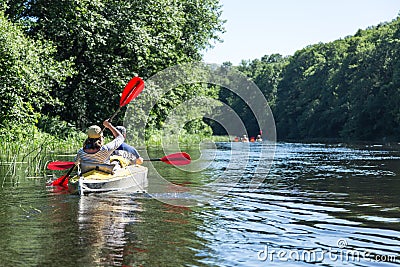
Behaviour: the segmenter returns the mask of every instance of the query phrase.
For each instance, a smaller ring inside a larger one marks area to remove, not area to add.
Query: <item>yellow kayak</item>
[[[114,191],[129,190],[129,192],[145,192],[148,185],[147,174],[148,170],[146,167],[139,165],[130,165],[119,169],[112,173],[108,173],[97,168],[80,175],[77,175],[69,179],[68,187],[70,192],[82,195],[95,192],[103,192]]]

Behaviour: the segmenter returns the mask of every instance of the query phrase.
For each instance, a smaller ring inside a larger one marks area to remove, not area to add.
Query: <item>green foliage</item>
[[[261,58],[261,60],[256,59],[250,62],[242,61],[242,63],[238,66],[238,70],[242,72],[248,76],[252,78],[252,79],[263,93],[267,99],[270,106],[272,108],[275,106],[277,90],[278,85],[282,77],[282,71],[285,66],[287,62],[287,58],[285,58],[278,54],[274,54],[270,55],[267,55]]]
[[[212,99],[218,98],[218,87],[200,83],[192,83],[184,84],[188,81],[197,78],[200,74],[192,70],[187,77],[182,77],[180,71],[178,75],[180,78],[170,75],[174,77],[161,75],[161,79],[157,78],[151,79],[146,82],[146,89],[137,98],[127,113],[124,121],[128,129],[128,139],[136,144],[143,144],[144,139],[151,143],[151,140],[158,140],[158,137],[154,139],[154,136],[159,136],[161,133],[177,140],[178,135],[189,135],[210,136],[212,133],[210,126],[203,121],[202,115],[211,113],[215,104]],[[142,130],[146,126],[145,132]]]
[[[185,130],[181,131],[179,135],[175,136],[165,136],[164,132],[158,130],[154,130],[148,133],[148,137],[145,144],[148,147],[154,146],[169,145],[179,143],[179,145],[188,145],[192,146],[202,144],[200,143],[210,141],[217,142],[228,142],[231,140],[229,136],[211,136],[211,132],[207,133],[189,133]]]
[[[289,59],[277,54],[272,55],[262,57],[261,60],[257,59],[250,61],[242,61],[240,65],[234,68],[229,62],[223,64],[222,67],[221,73],[225,73],[226,79],[233,81],[237,78],[237,70],[249,77],[259,88],[266,98],[268,103],[272,109],[275,105],[278,86],[282,78],[282,72]],[[219,99],[223,102],[231,107],[239,116],[243,122],[250,136],[257,136],[260,130],[259,125],[250,107],[235,93],[230,90],[222,87],[219,91]],[[225,135],[226,134],[225,130],[218,125],[211,123],[215,134]],[[247,92],[249,99],[255,98],[257,94],[251,91]]]
[[[69,0],[61,1],[39,0],[5,0],[0,8],[5,10],[6,17],[0,12],[0,125],[7,131],[18,125],[31,125],[35,123],[46,132],[66,137],[70,135],[71,124],[82,130],[90,124],[99,124],[117,109],[121,91],[132,76],[138,75],[146,79],[166,68],[181,63],[201,60],[201,52],[213,42],[219,40],[218,34],[223,31],[220,6],[217,0],[166,0],[150,1],[128,0],[115,1],[105,0]],[[400,18],[360,31],[356,34],[337,41],[312,45],[298,51],[293,56],[285,57],[275,54],[250,61],[243,61],[237,68],[226,62],[222,68],[226,68],[226,79],[234,78],[230,68],[243,72],[255,82],[266,97],[274,113],[279,138],[288,139],[331,138],[372,140],[379,139],[398,139],[400,135],[400,24]],[[250,134],[257,134],[258,128],[254,116],[244,102],[233,93],[223,88],[194,84],[187,86],[174,86],[174,81],[168,81],[173,89],[165,93],[151,84],[146,84],[146,90],[136,100],[138,110],[133,120],[146,121],[139,109],[156,99],[147,122],[147,137],[156,139],[169,117],[170,112],[195,96],[208,96],[219,99],[233,108],[243,120]],[[188,122],[184,126],[183,135],[197,134],[206,136],[210,134],[210,127],[195,116],[188,116]],[[207,122],[217,134],[225,134],[217,125]],[[125,109],[116,118],[117,124],[122,121]],[[191,109],[194,114],[200,110]]]
[[[73,125],[64,121],[62,121],[60,117],[56,116],[52,116],[42,115],[39,119],[37,123],[37,127],[43,132],[50,134],[52,136],[57,136],[58,138],[67,140],[68,139],[75,139],[79,138],[83,139],[87,136],[81,132]]]
[[[58,62],[52,58],[55,52],[55,48],[48,42],[33,39],[26,37],[20,27],[9,22],[5,17],[3,12],[0,12],[0,99],[0,126],[11,128],[22,125],[35,123],[40,116],[41,109],[47,105],[53,106],[57,103],[56,98],[51,96],[51,90],[55,85],[62,86],[67,76],[71,74],[70,62],[66,61]]]
[[[159,71],[176,64],[201,59],[201,50],[209,46],[210,42],[218,39],[217,34],[222,31],[221,11],[217,0],[168,0],[148,1],[126,0],[118,1],[98,0],[60,1],[38,0],[9,0],[7,12],[14,21],[29,21],[27,31],[32,37],[50,40],[58,47],[56,58],[60,60],[74,58],[76,74],[67,80],[68,87],[61,89],[57,85],[52,92],[52,96],[61,100],[65,104],[43,111],[51,115],[59,115],[62,119],[75,124],[82,129],[93,123],[99,123],[112,114],[118,105],[119,94],[131,77],[137,75],[146,79]],[[160,105],[160,109],[154,113],[154,117],[168,107]],[[120,123],[123,116],[122,111],[117,119]],[[178,97],[182,96],[181,90],[177,90]],[[153,117],[152,120],[162,120],[163,118]]]
[[[250,62],[243,61],[238,68],[252,78],[268,99],[273,110],[277,126],[278,138],[303,140],[308,139],[382,140],[395,140],[400,138],[400,111],[399,107],[400,99],[400,58],[400,17],[396,20],[363,30],[359,30],[354,36],[328,43],[321,43],[309,46],[296,52],[293,56],[283,59],[278,55],[266,56],[260,60],[256,59]],[[251,131],[256,124],[238,99],[221,91],[220,99],[225,99],[237,110],[241,117],[245,118],[246,128]]]
[[[400,17],[394,21],[364,30],[359,30],[356,35],[330,43],[314,45],[296,52],[285,69],[282,80],[278,87],[277,104],[275,111],[278,131],[281,138],[305,139],[310,138],[336,138],[358,140],[394,139],[400,137],[399,116],[399,80],[395,75],[398,71],[400,46],[399,31]]]
[[[23,173],[29,176],[33,176],[43,175],[46,171],[45,167],[49,161],[60,160],[58,156],[58,152],[75,152],[77,148],[81,146],[86,135],[78,134],[71,135],[66,139],[59,139],[47,133],[40,132],[37,127],[29,124],[15,126],[12,129],[0,128],[0,166],[5,173],[5,176],[10,178],[13,183],[18,183],[18,172]]]

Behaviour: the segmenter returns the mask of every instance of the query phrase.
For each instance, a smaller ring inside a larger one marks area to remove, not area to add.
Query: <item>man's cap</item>
[[[103,134],[102,131],[100,127],[96,125],[93,125],[89,127],[87,133],[89,138],[99,138],[104,135]]]

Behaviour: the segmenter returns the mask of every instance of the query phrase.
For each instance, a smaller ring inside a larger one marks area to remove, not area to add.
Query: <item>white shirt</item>
[[[95,163],[106,164],[110,164],[109,160],[112,153],[124,142],[124,138],[121,134],[114,139],[114,140],[107,144],[102,146],[98,152],[91,154],[92,153],[87,153],[82,149],[84,148],[79,149],[75,158],[75,162]]]

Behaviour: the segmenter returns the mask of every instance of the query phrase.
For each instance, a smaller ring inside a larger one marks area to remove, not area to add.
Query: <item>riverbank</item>
[[[70,131],[63,136],[54,135],[41,131],[35,126],[25,126],[27,127],[15,129],[11,131],[2,131],[0,134],[0,167],[5,168],[7,173],[12,177],[16,172],[17,167],[21,164],[27,166],[26,172],[30,175],[39,175],[45,173],[47,163],[50,161],[60,160],[60,155],[73,154],[80,148],[87,137],[85,133],[78,131]],[[188,146],[195,146],[205,141],[220,142],[227,142],[231,139],[227,136],[206,136],[198,134],[186,134],[178,137],[178,141],[179,145]],[[177,142],[171,138],[167,140],[160,134],[154,134],[143,143],[140,144],[127,142],[142,150],[150,147],[160,147]],[[111,140],[110,136],[106,136],[106,142]]]
[[[43,174],[49,160],[57,160],[56,155],[61,151],[73,151],[82,144],[82,141],[85,135],[83,133],[75,132],[71,132],[63,138],[46,133],[40,130],[35,126],[26,126],[7,131],[2,131],[0,135],[0,166],[8,176],[14,177],[18,170],[17,170],[23,163],[25,170],[23,171],[31,176],[35,176]]]

